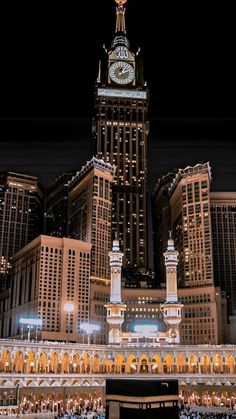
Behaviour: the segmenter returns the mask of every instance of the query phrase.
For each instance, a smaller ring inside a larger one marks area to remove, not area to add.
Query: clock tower
[[[145,273],[147,266],[147,138],[149,127],[147,119],[148,99],[148,93],[143,74],[142,58],[139,49],[135,54],[131,49],[126,33],[125,16],[125,4],[127,0],[116,0],[116,25],[115,34],[110,49],[103,48],[99,65],[99,72],[95,92],[95,115],[93,127],[94,139],[94,154],[105,159],[116,166],[116,174],[112,189],[112,224],[113,238],[118,235],[124,257],[124,268],[137,269]]]

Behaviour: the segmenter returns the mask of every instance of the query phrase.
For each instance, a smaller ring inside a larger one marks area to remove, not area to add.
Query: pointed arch
[[[47,371],[47,354],[44,352],[43,352],[41,353],[40,354],[38,367],[38,371],[41,373],[46,373]]]
[[[74,355],[73,353],[72,365],[72,369],[73,373],[80,373],[80,357],[76,352]]]
[[[82,362],[82,372],[85,373],[89,373],[90,371],[90,357],[88,353],[86,353],[83,355]]]
[[[213,372],[216,373],[221,373],[222,369],[223,362],[222,361],[222,357],[218,354],[216,354],[213,358]]]
[[[19,373],[23,372],[24,366],[24,362],[23,353],[21,351],[17,351],[14,358],[14,372]]]
[[[1,362],[1,371],[7,372],[11,371],[12,362],[11,359],[11,355],[9,351],[10,350],[4,349],[2,353]]]
[[[69,356],[67,352],[65,352],[62,357],[62,373],[69,373],[70,371],[69,372],[70,363]]]
[[[100,371],[100,356],[97,354],[95,354],[93,360],[93,368],[92,366],[93,373],[99,373]]]
[[[163,367],[160,356],[158,355],[153,355],[151,363],[151,369],[153,373],[158,373],[162,372],[163,368]]]
[[[75,387],[79,386],[79,384],[78,380],[73,380],[72,382],[72,386],[76,386]]]
[[[136,358],[134,354],[131,354],[128,356],[126,368],[127,373],[132,373],[130,374],[137,373],[137,362]]]
[[[14,381],[14,386],[16,387],[18,385],[22,384],[22,381],[19,379],[18,379]]]
[[[0,380],[0,386],[5,386],[7,388],[12,388],[14,387],[13,384],[10,380],[5,379],[1,382]]]
[[[179,354],[181,355],[178,355],[177,360],[177,372],[180,373],[184,373],[185,371],[185,358],[183,354]]]
[[[208,357],[205,353],[201,358],[200,365],[201,363],[201,373],[210,373],[211,371],[210,364],[210,360],[209,355]]]
[[[36,362],[35,353],[32,351],[31,350],[28,354],[26,362],[26,373],[35,373],[36,366]]]
[[[140,357],[139,362],[139,372],[142,373],[148,373],[149,371],[149,359],[147,355],[146,354],[142,354]]]
[[[41,379],[38,384],[39,386],[48,387],[49,387],[49,385],[47,381],[48,380]]]
[[[164,372],[169,373],[171,373],[173,369],[173,359],[172,355],[168,354],[166,356],[165,354],[164,360],[164,364],[163,366]]]
[[[197,373],[198,371],[198,361],[196,355],[192,355],[194,354],[190,355],[188,362],[188,366],[190,374],[191,373]]]
[[[228,373],[233,374],[234,372],[235,364],[234,359],[232,355],[227,355],[225,361],[225,365],[226,373]]]
[[[54,351],[51,355],[50,360],[50,366],[51,372],[55,373],[59,373],[60,372],[59,369],[59,358],[57,353],[55,352]]]
[[[112,360],[110,359],[105,359],[103,364],[104,368],[104,372],[107,373],[108,373],[112,372],[113,366]]]
[[[124,359],[123,355],[119,354],[118,354],[115,359],[115,373],[121,373],[123,371],[124,367]]]

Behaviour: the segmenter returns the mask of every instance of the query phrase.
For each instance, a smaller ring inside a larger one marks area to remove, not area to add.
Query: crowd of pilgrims
[[[180,404],[179,407],[179,415],[180,419],[232,419],[236,418],[236,409],[223,412],[213,412],[207,408],[204,408],[204,410],[198,411],[196,405],[194,410],[191,409],[191,407]],[[89,418],[98,419],[105,419],[105,411],[100,414],[96,410],[90,409],[81,410],[79,412],[71,413],[66,412],[56,418],[71,419],[91,419]]]
[[[180,409],[180,419],[231,419],[236,418],[236,410],[231,410],[224,412],[217,412],[207,411],[207,408],[203,411],[193,410],[192,411],[190,407],[185,407]]]

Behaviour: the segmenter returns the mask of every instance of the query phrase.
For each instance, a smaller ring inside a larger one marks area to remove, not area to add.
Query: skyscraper
[[[159,286],[164,282],[165,274],[165,268],[163,256],[164,250],[169,237],[169,233],[172,229],[171,224],[171,210],[169,200],[169,187],[175,176],[175,173],[168,173],[168,174],[158,179],[152,199],[153,226],[154,258],[154,269],[157,282]]]
[[[182,343],[190,344],[221,342],[226,340],[226,333],[222,332],[221,324],[226,325],[225,306],[225,300],[220,288],[214,286],[213,245],[212,228],[210,206],[210,193],[211,171],[209,162],[202,164],[198,164],[193,167],[189,166],[184,169],[180,169],[173,173],[169,173],[158,180],[153,199],[154,237],[154,245],[156,260],[158,283],[164,283],[162,250],[166,243],[169,231],[172,231],[179,254],[178,275],[178,285],[182,288],[179,293],[181,301],[184,305],[183,313],[184,317],[181,327]]]
[[[50,184],[46,190],[46,234],[56,237],[68,237],[69,225],[68,219],[69,215],[68,196],[68,183],[76,173],[76,171],[72,172],[64,173],[59,177],[51,184]]]
[[[228,342],[235,343],[236,341],[236,258],[236,192],[210,192],[210,202],[212,226],[213,248],[214,272],[215,285],[220,287],[226,294],[230,327],[228,337]]]
[[[92,243],[91,264],[91,277],[96,279],[109,279],[110,275],[108,259],[108,253],[111,247],[111,186],[114,174],[114,168],[109,162],[105,162],[101,159],[93,157],[68,183],[68,200],[69,206],[68,215],[68,225],[69,237],[87,242]]]
[[[12,257],[16,252],[42,232],[43,226],[43,215],[44,197],[42,187],[39,185],[37,177],[11,172],[0,173],[0,247],[1,269],[1,278],[0,289],[7,288],[10,284],[11,263]]]
[[[113,237],[117,234],[121,244],[121,248],[124,255],[124,268],[134,268],[145,272],[147,265],[147,138],[149,127],[147,119],[148,101],[148,93],[143,74],[142,58],[139,50],[135,53],[131,51],[129,42],[126,33],[124,0],[115,0],[117,4],[116,11],[116,25],[115,34],[109,52],[104,48],[101,57],[95,95],[94,142],[94,154],[100,156],[116,166],[116,176],[113,183],[112,194],[113,205],[112,212],[112,221]]]
[[[179,256],[178,275],[179,285],[190,287],[209,286],[214,284],[213,271],[213,259],[212,242],[210,204],[210,192],[211,170],[209,162],[202,164],[198,164],[193,167],[189,166],[184,169],[180,168],[168,186],[168,203],[164,205],[170,208],[170,219],[166,223],[171,226]],[[163,226],[165,227],[165,220],[162,219]],[[157,189],[157,193],[160,193],[161,189]],[[158,242],[154,244],[158,248]],[[157,198],[155,203],[159,204]],[[164,239],[167,234],[165,231]],[[165,229],[163,227],[163,235]]]

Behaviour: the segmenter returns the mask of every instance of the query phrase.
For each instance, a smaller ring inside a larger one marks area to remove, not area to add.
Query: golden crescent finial
[[[128,1],[126,0],[116,0],[114,1],[118,4],[124,4]]]

